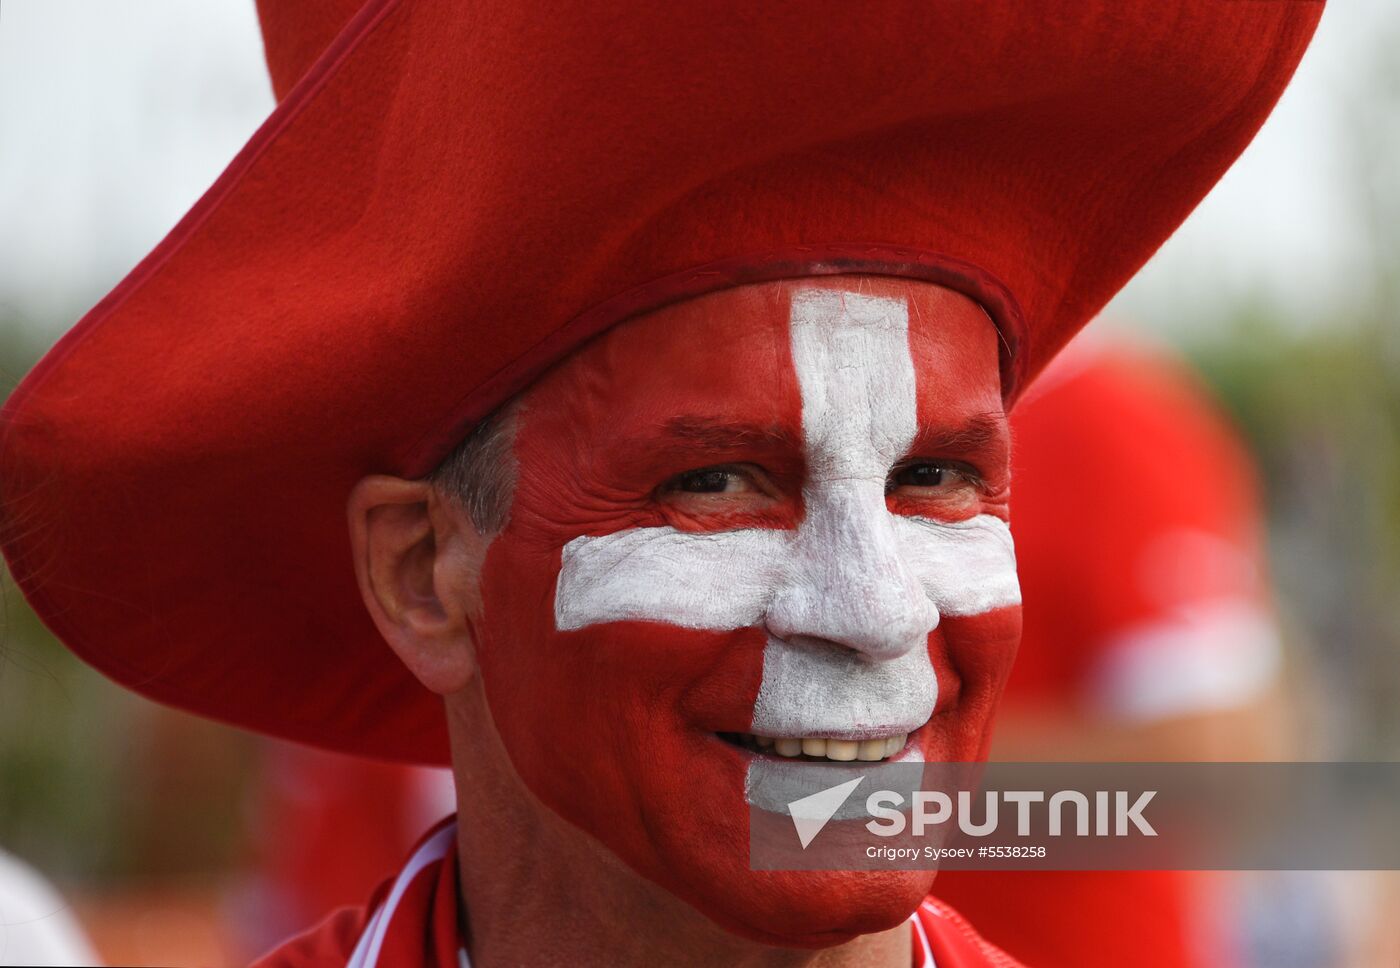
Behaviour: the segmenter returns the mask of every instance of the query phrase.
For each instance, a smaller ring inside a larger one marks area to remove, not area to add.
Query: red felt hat
[[[1008,400],[1153,252],[1252,138],[1291,75],[1321,12],[1321,3],[1109,0],[774,4],[560,3],[545,8],[499,0],[370,0],[327,45],[345,3],[265,3],[270,62],[282,92],[317,58],[223,175],[176,229],[37,366],[6,404],[0,461],[7,559],[31,603],[71,649],[118,681],[153,698],[252,729],[362,754],[436,763],[447,758],[440,704],[411,678],[381,640],[358,599],[343,512],[350,486],[370,471],[415,476],[431,470],[469,426],[587,338],[627,316],[706,291],[762,279],[859,270],[936,281],[979,299],[1003,334]]]
[[[332,42],[363,4],[363,0],[255,0],[263,37],[267,63],[275,97],[280,103]]]

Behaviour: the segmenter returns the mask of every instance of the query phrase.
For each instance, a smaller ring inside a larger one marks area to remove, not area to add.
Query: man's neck
[[[696,968],[724,965],[763,968],[907,968],[912,959],[910,928],[906,925],[820,950],[780,948],[749,941],[723,930],[676,897],[638,876],[608,851],[547,810],[539,809],[512,769],[503,769],[504,749],[481,750],[481,746],[499,743],[486,715],[483,696],[449,698],[459,810],[458,842],[461,910],[473,968],[523,964],[584,966],[657,965]],[[455,755],[468,738],[473,755]]]
[[[629,871],[626,877],[599,876],[595,865],[580,865],[536,844],[518,855],[500,840],[483,836],[459,835],[461,898],[473,968],[526,964],[587,966],[664,965],[688,968],[739,966],[758,968],[833,968],[881,966],[905,968],[911,963],[911,934],[907,924],[883,933],[862,936],[844,945],[820,950],[785,949],[753,943],[723,931],[677,899],[648,884],[642,891],[625,881],[639,879]]]

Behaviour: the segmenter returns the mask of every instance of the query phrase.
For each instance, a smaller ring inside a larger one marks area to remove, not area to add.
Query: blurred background
[[[1400,324],[1400,8],[1393,0],[1341,0],[1332,4],[1291,89],[1243,159],[1089,332],[1092,339],[1144,338],[1189,364],[1257,465],[1272,606],[1283,643],[1289,741],[1280,757],[1392,761],[1400,752]],[[160,239],[215,178],[272,107],[252,0],[5,0],[0,7],[0,393],[7,393],[44,351]],[[104,959],[125,964],[233,964],[257,952],[277,921],[267,790],[298,756],[237,732],[154,706],[120,690],[70,656],[38,623],[5,577],[0,619],[0,846],[55,882]],[[1241,965],[1400,965],[1388,939],[1400,899],[1385,877],[1339,874],[1325,889],[1348,914],[1335,927],[1347,940],[1289,957],[1240,954]],[[440,791],[419,796],[414,818],[442,803]]]

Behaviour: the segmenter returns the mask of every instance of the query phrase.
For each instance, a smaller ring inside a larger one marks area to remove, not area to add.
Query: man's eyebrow
[[[717,450],[750,447],[801,448],[801,438],[787,427],[776,423],[767,425],[694,416],[682,416],[669,419],[664,426],[664,435],[694,446]],[[950,427],[926,427],[916,433],[913,447],[922,451],[970,452],[980,450],[1005,440],[1007,433],[1005,416],[994,413],[975,414],[959,425]]]
[[[1005,416],[997,413],[982,413],[971,417],[961,424],[953,427],[923,427],[916,435],[913,447],[922,451],[968,452],[982,450],[993,444],[998,444],[1006,440],[1008,434]]]
[[[765,425],[691,416],[682,416],[669,419],[664,427],[666,436],[700,447],[716,450],[751,447],[783,448],[800,449],[801,439],[787,428],[778,424]]]

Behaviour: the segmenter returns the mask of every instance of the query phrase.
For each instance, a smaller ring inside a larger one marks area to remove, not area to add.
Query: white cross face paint
[[[560,631],[571,631],[610,621],[660,621],[686,628],[721,631],[766,624],[771,632],[775,591],[802,583],[802,562],[794,558],[794,532],[765,529],[748,529],[710,533],[685,532],[669,527],[630,528],[607,535],[578,537],[565,546],[554,606],[555,627]],[[999,518],[983,514],[964,522],[948,523],[891,515],[900,552],[940,615],[967,616],[1020,602],[1009,528]]]
[[[555,626],[561,632],[614,621],[652,621],[712,631],[761,626],[769,632],[751,730],[762,736],[853,736],[910,732],[929,720],[939,693],[927,642],[941,615],[970,615],[1020,603],[1010,531],[1002,520],[986,513],[954,524],[896,514],[887,506],[886,483],[892,468],[907,456],[917,433],[916,376],[909,340],[909,313],[906,301],[814,287],[793,292],[790,316],[791,352],[800,390],[806,479],[803,488],[803,518],[795,530],[755,529],[695,533],[657,526],[573,539],[564,548],[555,597]]]

